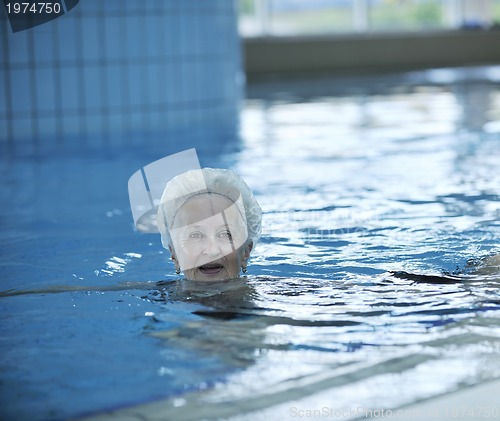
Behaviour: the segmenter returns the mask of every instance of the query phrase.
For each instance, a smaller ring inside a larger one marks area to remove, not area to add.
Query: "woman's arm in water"
[[[475,273],[482,275],[500,275],[500,253],[495,255],[489,256],[481,260],[479,264],[476,269]]]

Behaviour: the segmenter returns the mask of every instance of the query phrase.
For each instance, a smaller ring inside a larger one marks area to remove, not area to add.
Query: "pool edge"
[[[464,419],[489,418],[496,419],[492,416],[486,417],[486,409],[495,410],[500,414],[500,406],[498,402],[498,396],[500,389],[500,377],[460,390],[435,397],[398,408],[392,410],[392,414],[387,410],[385,415],[376,418],[397,421],[427,421],[430,419],[436,419],[459,418]]]
[[[487,408],[497,410],[500,414],[500,406],[498,402],[498,392],[500,388],[500,377],[489,381],[460,390],[431,398],[398,408],[390,409],[374,409],[373,416],[367,415],[357,419],[368,419],[373,418],[400,421],[427,421],[431,419],[459,418],[464,419],[485,417],[484,412]],[[189,399],[204,392],[197,392],[182,398],[169,398],[116,410],[107,411],[89,416],[74,419],[74,421],[108,421],[112,420],[129,421],[163,421],[168,419],[183,420],[196,420],[203,416],[204,409],[193,402],[193,406],[190,405]],[[236,416],[235,411],[230,409],[214,415],[219,419],[232,418]],[[190,413],[186,414],[185,409],[190,406]],[[475,416],[470,416],[470,411],[474,411]]]

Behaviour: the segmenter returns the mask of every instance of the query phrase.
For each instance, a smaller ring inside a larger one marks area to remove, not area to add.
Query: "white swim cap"
[[[170,234],[177,211],[186,201],[195,196],[206,193],[212,193],[224,196],[231,200],[238,208],[246,224],[248,240],[256,244],[261,234],[261,227],[262,211],[251,190],[241,177],[229,170],[223,169],[204,168],[185,172],[175,177],[168,182],[165,188],[159,204],[157,218],[158,228],[161,234],[162,243],[165,248],[172,246],[172,239]]]

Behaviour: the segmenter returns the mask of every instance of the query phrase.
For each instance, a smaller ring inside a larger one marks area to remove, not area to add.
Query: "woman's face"
[[[182,205],[175,216],[171,233],[173,243],[172,258],[184,273],[187,280],[216,281],[238,278],[242,265],[244,265],[249,256],[252,245],[248,241],[246,220],[236,205],[227,197],[217,194],[206,193],[195,196]]]

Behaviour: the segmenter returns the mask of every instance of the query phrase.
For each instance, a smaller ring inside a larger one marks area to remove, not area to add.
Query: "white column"
[[[464,7],[463,0],[447,0],[446,5],[446,16],[448,25],[453,28],[459,28],[462,24],[464,20]]]
[[[259,23],[260,35],[269,35],[271,31],[271,9],[270,0],[254,0],[255,7],[256,17]]]
[[[369,19],[368,8],[369,10],[368,0],[353,0],[353,12],[354,30],[359,33],[366,33],[369,29]]]

